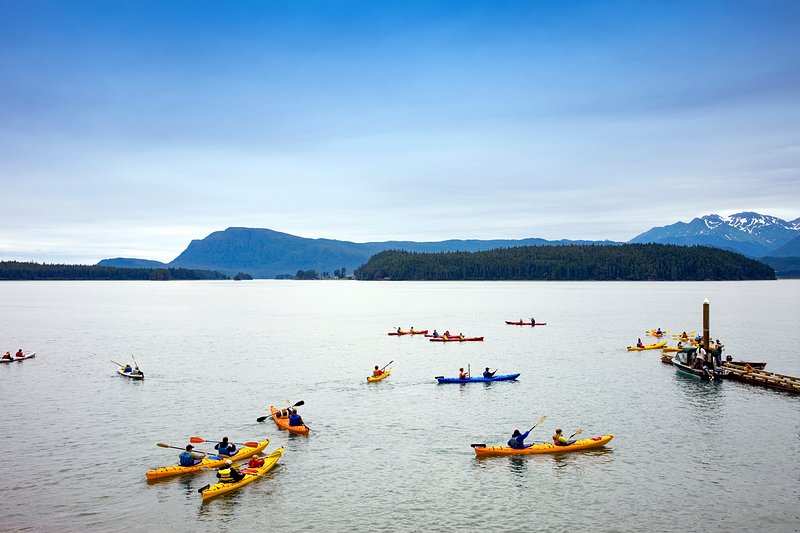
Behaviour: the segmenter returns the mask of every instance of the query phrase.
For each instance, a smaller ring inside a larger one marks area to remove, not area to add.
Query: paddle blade
[[[469,445],[472,447],[475,448],[484,448],[488,446],[484,443],[474,443]]]
[[[435,379],[445,378],[443,377],[445,376],[435,376],[434,380]]]
[[[302,400],[299,401],[292,406],[294,407],[301,406],[305,404],[306,403]]]
[[[257,448],[260,444],[258,442],[252,441],[248,441],[250,442],[244,442],[243,444],[247,447],[253,448]]]
[[[265,415],[267,416],[263,416],[256,418],[257,422],[262,422],[268,418],[272,417],[270,416],[272,415]]]
[[[164,443],[158,443],[156,444],[158,447],[167,448],[173,448],[173,447]]]
[[[206,442],[206,440],[199,437],[193,436],[191,436],[189,440],[190,440],[191,443],[201,443]]]

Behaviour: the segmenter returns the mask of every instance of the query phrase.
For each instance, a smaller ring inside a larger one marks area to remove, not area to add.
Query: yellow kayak
[[[392,369],[388,368],[384,373],[379,376],[371,376],[367,378],[367,382],[377,382],[382,380],[386,378],[390,375]]]
[[[667,341],[663,341],[658,343],[642,346],[644,347],[630,346],[627,347],[627,351],[638,351],[655,349],[662,348],[667,345]]]
[[[520,455],[551,453],[562,453],[589,449],[601,447],[614,438],[614,435],[605,435],[586,439],[576,440],[573,444],[565,446],[560,446],[550,443],[535,444],[527,448],[521,449],[516,449],[504,446],[495,446],[473,445],[476,455],[480,457],[485,456]]]
[[[197,465],[186,467],[178,465],[174,465],[157,468],[146,472],[146,479],[157,479],[176,475],[180,475],[194,473],[204,468],[216,468],[222,465],[227,459],[236,460],[247,458],[265,449],[270,441],[267,439],[259,442],[257,447],[249,447],[245,446],[239,449],[235,455],[230,457],[219,455],[215,456],[221,459],[212,459],[207,456]]]
[[[260,478],[274,467],[284,452],[284,448],[281,447],[268,455],[265,459],[265,463],[261,467],[255,468],[244,468],[240,471],[245,474],[245,477],[239,481],[231,483],[224,483],[220,482],[209,486],[200,490],[203,502],[220,495],[237,489],[255,480]]]

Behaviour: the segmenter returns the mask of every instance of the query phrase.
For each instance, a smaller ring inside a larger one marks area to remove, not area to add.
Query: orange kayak
[[[291,432],[306,435],[309,433],[308,427],[304,425],[302,426],[290,426],[288,418],[281,417],[277,417],[276,414],[280,412],[280,409],[270,405],[270,409],[272,416],[273,421],[277,424],[279,428],[285,429]]]

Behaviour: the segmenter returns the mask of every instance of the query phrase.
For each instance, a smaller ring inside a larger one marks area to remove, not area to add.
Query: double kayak
[[[388,367],[388,369],[378,376],[373,376],[367,377],[367,382],[377,382],[387,378],[390,374],[392,369]]]
[[[432,342],[454,342],[477,341],[483,341],[485,337],[467,337],[463,338],[457,337],[446,337],[448,338],[440,337],[437,337],[428,339]]]
[[[533,323],[531,322],[517,321],[506,321],[504,322],[508,325],[529,326],[542,326],[547,324],[545,323],[541,323],[537,322]]]
[[[6,358],[0,359],[1,364],[2,363],[9,363],[13,362],[22,361],[35,357],[36,353],[37,352],[32,352],[30,353],[26,353],[21,356],[22,357],[13,356],[9,359],[4,359]]]
[[[228,483],[219,482],[201,490],[202,498],[203,502],[220,495],[237,489],[262,477],[273,468],[281,457],[284,451],[283,446],[264,457],[265,461],[263,465],[257,468],[244,468],[239,471],[246,475],[239,481]]]
[[[309,431],[308,427],[304,425],[298,426],[289,426],[289,417],[281,417],[275,416],[282,411],[274,406],[270,406],[270,411],[272,415],[273,420],[279,428],[287,430],[291,432],[304,435],[308,435]]]
[[[668,341],[663,341],[658,343],[647,345],[642,346],[644,347],[632,346],[628,346],[626,351],[637,351],[657,349],[665,347]]]
[[[438,376],[435,378],[440,384],[447,383],[460,383],[483,382],[505,381],[510,380],[516,380],[520,375],[520,373],[514,373],[516,374],[498,375],[488,378],[482,376],[478,377],[471,377],[463,379],[459,378],[449,378]]]
[[[565,453],[602,447],[614,438],[614,435],[605,435],[586,439],[576,440],[572,445],[560,446],[550,443],[535,444],[529,447],[522,449],[516,449],[504,446],[495,446],[473,445],[476,455],[480,457],[512,455],[522,455],[552,453]]]
[[[421,330],[417,331],[411,331],[389,332],[388,335],[392,336],[413,335],[423,334],[423,335],[428,333],[428,330]]]
[[[174,465],[157,468],[146,472],[146,479],[156,479],[179,475],[194,473],[204,468],[217,468],[223,464],[227,460],[239,460],[248,458],[255,454],[260,452],[266,448],[270,441],[267,439],[259,442],[257,447],[251,447],[245,446],[239,449],[233,456],[215,455],[207,455],[199,464],[187,467],[178,465]]]
[[[116,371],[121,375],[127,377],[134,380],[144,380],[144,375],[141,371],[139,372],[133,371],[129,372],[125,372],[124,368],[119,367]]]

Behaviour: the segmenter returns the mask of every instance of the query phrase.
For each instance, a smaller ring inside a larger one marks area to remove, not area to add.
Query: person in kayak
[[[228,437],[224,437],[221,442],[215,445],[215,449],[219,452],[220,455],[233,456],[237,451],[235,444],[229,442]]]
[[[468,372],[465,372],[463,368],[460,368],[459,371],[459,379],[467,379],[470,377]]]
[[[240,472],[232,465],[232,462],[229,458],[222,467],[218,471],[216,475],[222,483],[233,483],[242,480],[246,475]]]
[[[264,458],[260,458],[258,454],[256,454],[248,461],[248,465],[246,465],[250,468],[258,468],[264,465],[265,461]]]
[[[194,466],[202,462],[205,455],[204,453],[196,452],[192,451],[194,447],[190,444],[186,446],[185,451],[179,454],[179,462],[180,466],[189,467]]]
[[[524,445],[524,440],[529,434],[531,430],[522,433],[517,429],[515,429],[512,435],[507,444],[510,448],[515,449],[524,449],[533,445],[533,444]]]
[[[289,417],[289,426],[303,426],[304,424],[301,416],[298,414],[296,409],[292,409],[291,411],[291,415]]]
[[[133,370],[130,364],[128,363],[126,363],[126,365],[124,369],[124,372],[129,374],[133,372]]]
[[[644,346],[641,340],[641,338],[638,338],[636,346],[639,348],[643,348]]]
[[[415,331],[413,326],[411,326],[410,331],[410,333],[414,333]]]
[[[662,335],[663,333],[660,327],[658,329],[657,327],[656,335]]]
[[[536,325],[535,318],[531,317],[531,325],[532,327]]]
[[[383,370],[379,369],[378,365],[375,365],[373,372],[373,377],[377,377],[381,376],[384,372]]]
[[[555,445],[558,446],[565,446],[573,444],[576,440],[567,440],[567,438],[563,436],[561,428],[557,428],[552,438]]]
[[[24,356],[22,349],[21,348],[16,352],[15,357],[19,358]]]
[[[465,339],[465,338],[464,334],[460,332],[459,335],[459,339],[461,339],[461,340]]]
[[[402,333],[402,331],[401,327],[398,327],[397,329],[397,333]]]
[[[433,338],[438,338],[439,336],[439,335],[436,329],[434,329],[433,334],[432,333]]]
[[[10,352],[9,353],[8,351],[3,354],[2,359],[8,359],[10,360],[12,358]]]
[[[483,373],[483,377],[489,379],[487,378],[492,378],[495,374],[497,370],[493,371],[495,372],[490,372],[489,369],[489,367],[486,367],[484,372]]]

